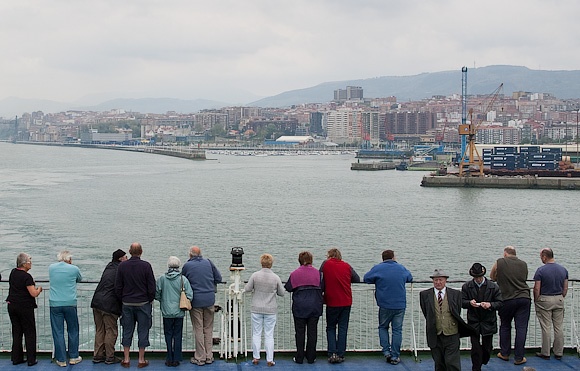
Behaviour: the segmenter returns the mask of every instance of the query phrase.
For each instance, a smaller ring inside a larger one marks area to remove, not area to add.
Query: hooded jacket
[[[182,281],[181,277],[183,277],[183,286],[186,296],[189,300],[193,300],[193,292],[190,284],[187,278],[181,274],[178,270],[171,270],[158,278],[156,285],[155,299],[159,301],[162,315],[165,318],[182,318],[185,314],[185,310],[180,309],[180,305],[181,287]]]

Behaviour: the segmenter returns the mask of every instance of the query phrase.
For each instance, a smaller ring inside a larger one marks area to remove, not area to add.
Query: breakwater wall
[[[86,144],[70,143],[48,142],[19,141],[10,143],[18,144],[52,146],[81,148],[91,148],[113,150],[122,151],[139,152],[155,154],[175,157],[192,160],[207,160],[206,156],[205,149],[201,149],[177,146],[176,147],[156,146],[145,146],[141,145],[137,146],[108,145],[104,144]]]
[[[462,187],[485,188],[505,188],[528,189],[550,189],[573,190],[580,190],[580,178],[532,177],[509,177],[505,176],[479,177],[460,177],[453,175],[445,176],[424,176],[420,186],[429,187]]]

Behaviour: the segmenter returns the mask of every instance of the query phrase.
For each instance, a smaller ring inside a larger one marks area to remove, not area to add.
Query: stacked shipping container
[[[506,170],[529,169],[554,170],[559,168],[559,163],[562,159],[562,150],[559,148],[541,148],[538,146],[519,147],[518,153],[518,147],[512,146],[507,147],[496,147],[492,149],[483,149],[483,162],[484,168],[491,169],[501,169]]]

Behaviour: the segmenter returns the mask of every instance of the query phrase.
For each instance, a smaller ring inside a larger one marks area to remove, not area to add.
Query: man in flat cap
[[[108,263],[103,272],[99,284],[95,290],[91,305],[93,312],[95,327],[95,337],[93,361],[95,363],[105,362],[107,364],[114,364],[122,361],[114,355],[116,341],[118,334],[118,329],[117,320],[121,314],[122,304],[115,292],[115,280],[118,267],[121,262],[127,260],[126,254],[123,250],[119,249],[112,254],[112,261]]]
[[[426,331],[427,343],[430,348],[436,371],[457,371],[461,370],[460,354],[459,350],[460,344],[460,337],[470,336],[475,333],[473,329],[462,320],[461,315],[462,295],[460,291],[446,287],[448,276],[440,269],[435,269],[434,274],[429,278],[432,278],[434,287],[420,292],[420,305],[424,316],[426,320]]]
[[[468,273],[473,277],[473,280],[466,282],[462,287],[462,307],[467,309],[467,320],[469,325],[474,328],[476,334],[471,336],[471,349],[472,371],[481,371],[481,366],[488,363],[492,349],[492,342],[493,334],[497,333],[497,317],[496,312],[503,304],[501,293],[497,284],[485,278],[486,268],[479,263],[474,263]]]

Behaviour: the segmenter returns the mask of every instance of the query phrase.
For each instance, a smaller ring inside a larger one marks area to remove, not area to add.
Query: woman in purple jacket
[[[285,286],[286,291],[292,292],[292,309],[295,327],[295,336],[297,351],[294,360],[297,364],[302,364],[305,357],[310,365],[314,363],[316,358],[317,330],[317,325],[322,312],[323,303],[321,274],[318,269],[312,267],[313,257],[309,251],[304,251],[299,254],[298,260],[301,265],[299,268],[292,272]],[[306,353],[305,350],[305,334],[307,334]]]

